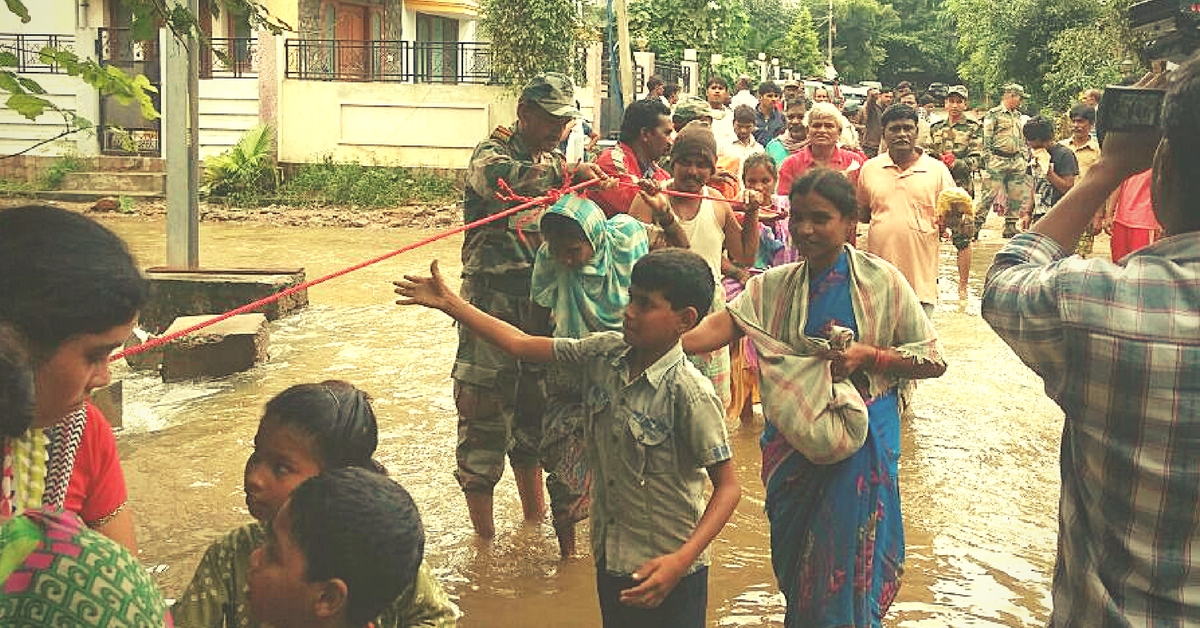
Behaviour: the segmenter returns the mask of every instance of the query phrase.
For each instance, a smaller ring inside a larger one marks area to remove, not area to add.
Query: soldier
[[[986,174],[984,181],[984,193],[980,196],[977,214],[985,217],[999,194],[1003,192],[1007,201],[1004,216],[1005,222],[1003,237],[1011,238],[1018,232],[1016,224],[1023,205],[1031,200],[1032,189],[1028,174],[1028,151],[1022,134],[1023,122],[1019,106],[1024,96],[1024,88],[1020,85],[1012,83],[1004,86],[1000,105],[989,110],[983,120],[983,143]]]
[[[957,186],[974,195],[973,176],[979,170],[983,154],[982,133],[981,124],[964,116],[968,100],[968,91],[965,86],[957,85],[949,89],[944,103],[948,118],[934,123],[930,131],[931,138],[930,153],[939,156],[949,168]],[[960,301],[966,298],[972,252],[971,247],[972,239],[956,233],[953,237],[953,243],[958,251],[959,291]],[[977,211],[975,217],[975,233],[987,217],[986,211]]]
[[[494,536],[493,490],[502,475],[506,454],[513,469],[526,521],[542,521],[545,507],[541,484],[542,469],[539,451],[542,415],[541,372],[524,366],[462,326],[452,375],[458,416],[457,479],[464,492],[475,532],[486,539]],[[593,162],[567,166],[564,155],[556,149],[566,125],[577,115],[570,78],[554,72],[536,76],[523,90],[518,100],[516,123],[511,127],[498,127],[474,150],[468,169],[463,218],[467,223],[493,215],[514,204],[496,198],[500,178],[521,195],[534,196],[560,186],[569,167],[574,181],[606,177]],[[536,311],[530,297],[531,274],[536,251],[541,242],[531,210],[467,231],[462,245],[462,296],[477,307],[530,333],[549,335],[549,317]],[[573,497],[552,472],[547,481],[555,514],[566,509]],[[561,548],[565,553],[573,543],[573,522],[555,522]]]

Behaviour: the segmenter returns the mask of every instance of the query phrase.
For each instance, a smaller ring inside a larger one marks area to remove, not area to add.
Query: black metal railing
[[[601,56],[601,66],[600,70],[601,78],[601,84],[605,86],[609,84],[611,65],[611,57],[607,48],[603,48]],[[645,68],[637,63],[636,58],[633,62],[634,66],[633,76],[635,93],[639,93],[644,92],[646,76]]]
[[[74,36],[68,35],[46,34],[0,34],[0,53],[10,53],[15,55],[17,62],[13,70],[20,73],[49,74],[56,74],[65,73],[64,69],[56,63],[45,63],[41,57],[41,50],[48,46],[56,48],[73,48],[75,40]]]
[[[158,64],[159,55],[157,39],[143,40],[133,40],[130,28],[99,28],[96,43],[96,58],[103,63],[119,64],[138,63],[143,62],[154,65]]]
[[[655,74],[662,78],[665,83],[676,83],[680,88],[681,92],[686,93],[691,93],[692,78],[691,73],[691,67],[678,62],[659,60],[655,59]]]
[[[346,41],[332,40],[293,39],[285,42],[287,66],[286,77],[290,79],[342,81],[491,84],[496,82],[492,67],[492,56],[490,45],[485,42]]]
[[[210,40],[211,47],[202,49],[200,74],[201,78],[253,78],[258,76],[259,54],[258,40],[255,36],[246,38],[214,38]]]

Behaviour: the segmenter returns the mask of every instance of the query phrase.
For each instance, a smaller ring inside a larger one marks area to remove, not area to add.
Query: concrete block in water
[[[124,359],[131,369],[142,371],[157,371],[161,368],[163,348],[157,348],[126,356]],[[123,348],[128,349],[142,344],[154,338],[155,336],[135,327],[130,337],[124,344]]]
[[[101,411],[113,427],[123,427],[123,381],[117,380],[104,387],[93,390],[90,394],[90,399]]]
[[[156,267],[147,269],[145,274],[149,282],[149,299],[140,312],[140,327],[152,333],[159,334],[178,317],[226,312],[305,282],[304,269],[208,269],[184,270]],[[307,290],[302,290],[263,307],[260,311],[271,321],[308,306]]]
[[[235,316],[203,329],[169,345],[164,349],[161,374],[164,383],[204,377],[222,377],[249,369],[266,359],[269,338],[266,315],[256,313]],[[178,317],[164,333],[170,334],[187,328],[214,317],[214,315]]]

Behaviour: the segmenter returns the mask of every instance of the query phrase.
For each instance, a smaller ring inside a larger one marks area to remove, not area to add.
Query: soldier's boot
[[[1006,219],[1002,236],[1004,238],[1011,238],[1019,233],[1015,220]]]

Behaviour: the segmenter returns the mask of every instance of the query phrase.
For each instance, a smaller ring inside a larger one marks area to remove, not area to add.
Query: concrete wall
[[[201,159],[221,153],[238,142],[245,132],[259,123],[259,91],[258,80],[254,78],[232,79],[218,79],[200,80],[200,117],[200,146],[199,151]]]
[[[75,0],[35,0],[24,2],[30,14],[31,19],[30,23],[22,23],[17,16],[4,7],[0,7],[0,32],[9,33],[46,34],[74,34],[76,29],[77,10]]]
[[[475,145],[487,136],[495,126],[511,124],[515,119],[515,96],[501,87],[470,85],[365,83],[283,80],[279,100],[279,160],[283,162],[310,162],[329,154],[336,160],[411,167],[465,168]]]

